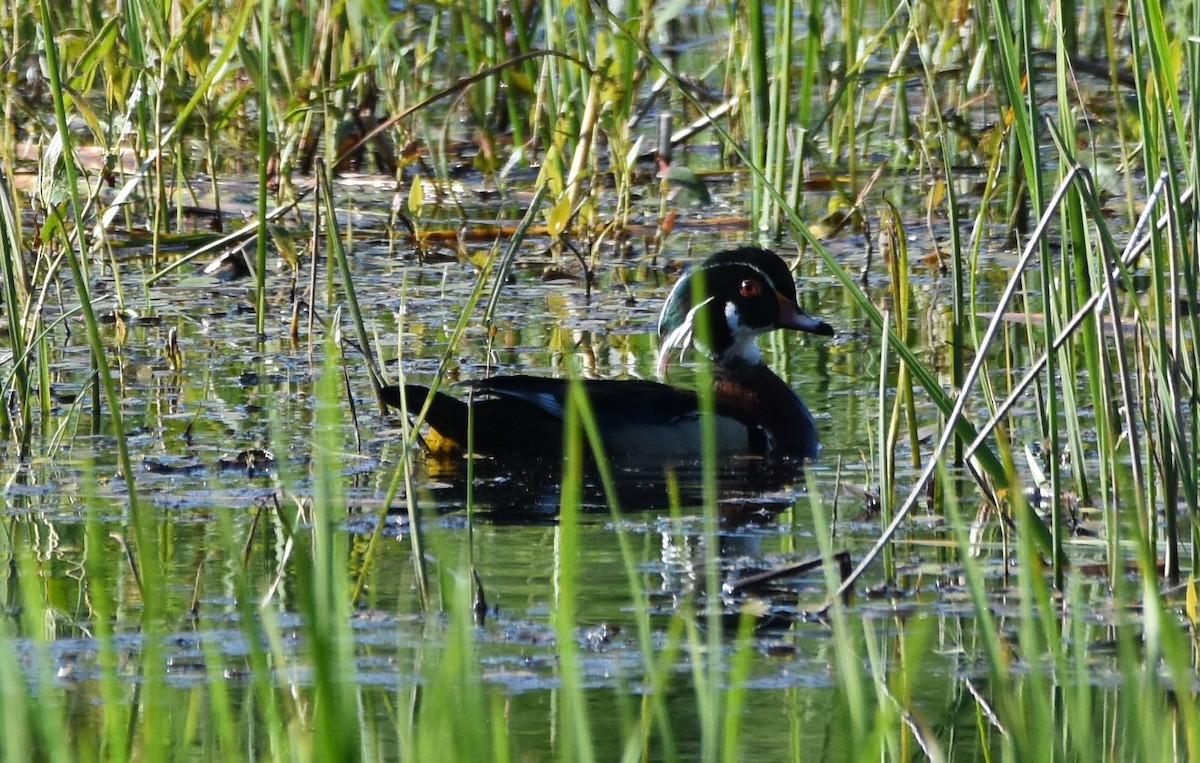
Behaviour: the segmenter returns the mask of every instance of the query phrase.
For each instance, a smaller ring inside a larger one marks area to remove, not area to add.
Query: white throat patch
[[[733,343],[722,356],[723,360],[738,360],[750,364],[756,364],[762,362],[761,352],[756,339],[763,331],[742,326],[739,313],[734,303],[728,301],[725,306],[724,314],[733,339]]]

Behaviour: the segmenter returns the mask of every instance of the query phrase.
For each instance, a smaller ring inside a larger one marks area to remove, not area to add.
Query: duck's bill
[[[832,326],[824,321],[808,314],[798,307],[794,302],[779,293],[780,314],[778,323],[779,327],[827,336],[833,335],[834,331]]]

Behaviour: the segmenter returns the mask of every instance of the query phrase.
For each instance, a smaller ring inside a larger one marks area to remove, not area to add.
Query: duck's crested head
[[[797,302],[795,281],[785,262],[771,250],[747,246],[715,253],[684,275],[674,286],[663,307],[658,327],[661,343],[658,358],[658,373],[664,374],[670,354],[675,348],[682,352],[690,343],[719,365],[762,363],[756,339],[759,335],[781,328],[832,336],[833,330],[829,324],[804,312]]]

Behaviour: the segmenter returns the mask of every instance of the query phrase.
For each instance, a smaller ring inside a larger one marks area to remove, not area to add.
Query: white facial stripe
[[[714,299],[710,297],[691,308],[680,325],[675,328],[665,336],[659,350],[657,361],[657,367],[659,375],[665,374],[668,357],[672,349],[679,347],[681,356],[691,342],[694,328],[695,316],[699,310]]]
[[[726,302],[723,312],[734,342],[722,355],[722,361],[739,360],[751,364],[762,363],[762,355],[757,343],[757,336],[767,332],[768,328],[756,330],[744,328],[736,307],[732,302]],[[678,347],[682,356],[693,339],[695,316],[697,311],[715,298],[709,297],[690,309],[682,323],[665,336],[657,357],[657,371],[660,376],[665,375],[671,350]],[[772,292],[780,293],[774,282],[765,270],[749,262],[742,262],[738,264],[756,273]],[[668,298],[668,303],[681,288],[690,288],[690,277],[677,281]],[[701,269],[707,271],[723,266],[728,263]]]
[[[724,311],[727,323],[732,334],[736,337],[740,329],[740,315],[734,302],[726,302]]]
[[[750,263],[740,263],[745,267],[754,271],[759,274],[764,282],[769,286],[772,291],[779,291],[772,280],[765,271]]]

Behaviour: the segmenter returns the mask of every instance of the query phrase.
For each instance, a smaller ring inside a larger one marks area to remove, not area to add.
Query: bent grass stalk
[[[957,432],[956,421],[962,417],[973,386],[980,374],[986,358],[985,349],[991,346],[1003,321],[1003,315],[1018,288],[1025,270],[1038,250],[1039,243],[1045,234],[1054,213],[1079,170],[1074,167],[1059,187],[1024,250],[1005,289],[998,302],[995,313],[983,335],[976,357],[964,379],[962,388],[947,418],[947,423],[925,467],[911,489],[909,495],[897,510],[892,521],[839,589],[839,595],[847,592],[889,542],[916,503],[938,466],[940,458]],[[1044,525],[1035,516],[1028,527],[1036,533],[1043,551],[1051,551],[1051,540]],[[1010,474],[1000,478],[999,485],[1007,485]],[[989,468],[989,475],[995,477]],[[985,451],[979,450],[976,455]]]

